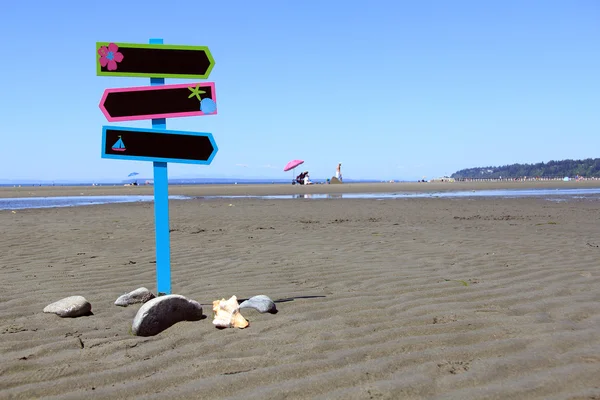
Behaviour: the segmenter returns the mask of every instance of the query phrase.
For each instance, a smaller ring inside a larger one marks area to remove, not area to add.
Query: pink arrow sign
[[[99,106],[108,121],[113,122],[165,118],[211,115],[217,114],[215,86],[214,82],[203,82],[183,84],[106,89],[101,99]]]

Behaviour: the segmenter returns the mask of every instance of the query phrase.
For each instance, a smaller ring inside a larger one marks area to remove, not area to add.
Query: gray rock
[[[140,303],[145,303],[152,299],[156,296],[145,287],[141,287],[129,293],[125,294],[121,296],[116,300],[114,304],[118,306],[126,307],[133,304]]]
[[[155,298],[145,303],[138,311],[133,321],[132,328],[132,334],[139,336],[153,336],[165,330],[178,322],[185,321],[196,321],[203,318],[202,310],[202,306],[197,302],[180,295],[173,294]]]
[[[258,295],[250,298],[242,302],[239,307],[240,309],[245,308],[252,308],[262,313],[268,312],[271,313],[276,313],[277,311],[275,303],[266,295]]]
[[[62,317],[77,317],[87,315],[89,315],[91,311],[91,305],[84,297],[80,296],[71,296],[48,305],[43,310],[44,313],[54,313]]]

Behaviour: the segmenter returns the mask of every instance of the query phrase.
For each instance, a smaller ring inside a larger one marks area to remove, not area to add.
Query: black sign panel
[[[105,126],[103,128],[102,157],[105,158],[183,163],[207,165],[211,163],[218,149],[211,133],[201,133],[152,129],[145,129]]]
[[[162,118],[201,116],[206,115],[215,115],[217,111],[216,107],[215,84],[211,82],[202,83],[184,84],[107,89],[104,93],[100,102],[100,108],[109,122]]]
[[[207,46],[196,46],[149,44],[139,44],[104,42],[96,42],[97,76],[121,76],[167,78],[207,79],[214,65],[214,60]]]

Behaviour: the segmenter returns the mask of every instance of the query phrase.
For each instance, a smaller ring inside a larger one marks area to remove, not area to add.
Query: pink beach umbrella
[[[290,170],[293,170],[293,175],[292,179],[296,178],[295,177],[295,168],[300,165],[304,163],[304,161],[302,160],[293,160],[289,162],[288,162],[284,168],[284,172],[286,172]]]

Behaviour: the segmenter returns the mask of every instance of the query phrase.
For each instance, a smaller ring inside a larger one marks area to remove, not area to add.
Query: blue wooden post
[[[156,239],[156,261],[157,289],[158,295],[171,294],[170,253],[170,238],[168,192],[168,171],[166,162],[157,162],[153,162],[154,182],[155,231]],[[158,119],[152,119],[152,129],[166,129],[166,118],[160,118]],[[150,78],[150,85],[164,85],[164,78]],[[150,39],[149,44],[163,44],[163,39]]]

